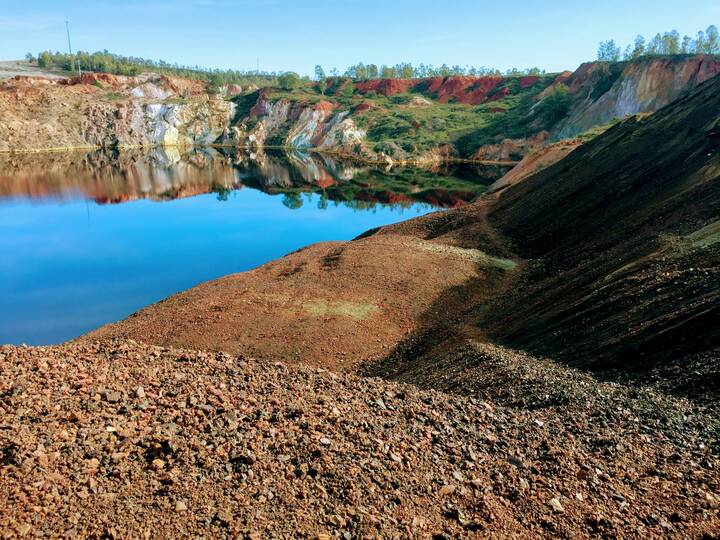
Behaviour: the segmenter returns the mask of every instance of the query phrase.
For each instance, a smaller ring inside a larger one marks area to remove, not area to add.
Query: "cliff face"
[[[282,146],[302,150],[311,148],[358,155],[363,155],[363,141],[367,133],[356,126],[348,111],[337,111],[335,104],[325,101],[310,104],[284,99],[272,102],[265,92],[260,92],[248,118],[243,119],[235,126],[231,135],[227,140],[241,146],[257,147],[270,146]]]
[[[155,145],[174,146],[212,143],[222,135],[234,114],[234,104],[219,97],[207,94],[203,85],[192,81],[177,80],[148,73],[137,77],[120,77],[104,74],[88,73],[79,78],[55,80],[20,77],[0,82],[0,151],[78,147],[151,146]]]
[[[314,85],[287,91],[271,88],[259,90],[229,86],[212,95],[204,83],[148,74],[132,77],[90,73],[78,78],[53,80],[20,76],[0,83],[0,151],[65,147],[170,146],[221,144],[254,148],[281,146],[297,149],[316,149],[384,163],[434,164],[455,156],[480,160],[517,160],[550,141],[574,136],[633,114],[654,112],[720,71],[720,59],[707,56],[644,59],[611,64],[599,62],[586,63],[573,73],[520,77],[445,77],[412,80],[392,79],[355,82],[331,79],[323,96]],[[548,96],[563,85],[568,91],[568,105],[558,114],[549,114]]]
[[[711,56],[646,59],[613,65],[597,62],[583,64],[568,79],[566,83],[573,97],[574,103],[567,118],[563,120],[555,130],[555,138],[571,137],[597,126],[638,113],[651,113],[667,105],[689,89],[720,73],[720,60]]]

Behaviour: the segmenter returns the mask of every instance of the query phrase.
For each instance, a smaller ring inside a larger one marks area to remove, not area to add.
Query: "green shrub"
[[[286,72],[278,77],[278,86],[285,90],[292,90],[298,88],[301,84],[301,78],[297,73],[293,72]]]

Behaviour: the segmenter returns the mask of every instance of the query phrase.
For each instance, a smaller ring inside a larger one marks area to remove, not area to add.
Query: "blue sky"
[[[646,36],[672,29],[691,35],[713,23],[720,25],[720,0],[597,0],[583,2],[559,0],[442,0],[100,0],[94,1],[26,0],[0,0],[0,60],[20,58],[26,53],[47,49],[66,50],[64,20],[70,20],[74,49],[108,51],[187,64],[226,68],[254,69],[258,57],[261,69],[282,71],[293,70],[309,75],[316,64],[342,69],[358,61],[393,64],[402,61],[496,67],[500,69],[535,66],[551,71],[576,68],[580,62],[594,58],[599,40],[613,38],[624,44],[630,42],[638,32]]]

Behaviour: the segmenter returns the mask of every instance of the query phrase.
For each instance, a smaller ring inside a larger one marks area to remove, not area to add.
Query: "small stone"
[[[331,443],[330,439],[326,437],[322,437],[320,440],[320,443],[326,446],[329,446]]]
[[[165,466],[165,461],[162,460],[158,458],[159,459],[154,459],[152,462],[152,467],[156,470],[160,470],[164,468]]]
[[[527,480],[523,478],[524,479],[520,479],[519,484],[519,488],[521,491],[525,491],[529,490],[530,486],[528,481]]]
[[[107,392],[105,395],[105,399],[110,403],[116,403],[120,401],[122,397],[121,393],[116,391],[114,392]]]
[[[523,462],[522,461],[519,457],[515,456],[510,456],[508,460],[511,464],[517,467],[521,467],[523,466]]]
[[[232,520],[232,516],[227,512],[222,510],[217,512],[215,518],[216,516],[217,521],[224,525],[229,525]]]
[[[32,529],[31,525],[30,525],[26,523],[22,524],[17,527],[17,531],[20,536],[24,536],[29,534],[32,530]]]
[[[452,485],[444,485],[439,491],[439,495],[442,497],[449,495],[455,492],[456,488],[456,486]]]
[[[185,502],[181,501],[177,501],[175,505],[175,511],[178,512],[184,512],[187,510],[187,506]]]
[[[92,458],[87,461],[87,469],[89,470],[93,470],[93,471],[98,469],[100,464],[99,460],[95,458]]]
[[[560,502],[557,498],[552,498],[549,502],[549,504],[555,513],[562,513],[564,512],[564,508]]]
[[[143,387],[141,386],[140,386],[136,389],[135,394],[138,399],[144,399],[146,395]]]

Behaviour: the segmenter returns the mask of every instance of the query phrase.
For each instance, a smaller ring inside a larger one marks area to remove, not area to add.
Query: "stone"
[[[450,495],[456,491],[456,486],[452,485],[444,485],[438,492],[441,497],[445,496]]]
[[[554,512],[558,513],[562,513],[565,511],[564,508],[560,502],[558,498],[552,498],[549,502],[550,507],[552,508]]]

